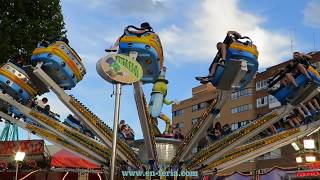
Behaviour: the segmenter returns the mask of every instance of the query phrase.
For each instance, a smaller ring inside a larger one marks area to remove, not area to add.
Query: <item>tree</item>
[[[20,52],[24,58],[25,64],[29,64],[32,52],[36,47],[38,42],[49,36],[61,36],[65,35],[66,31],[64,27],[65,24],[63,20],[63,16],[61,12],[60,0],[0,0],[0,63],[2,64],[6,62],[9,58],[11,56]]]

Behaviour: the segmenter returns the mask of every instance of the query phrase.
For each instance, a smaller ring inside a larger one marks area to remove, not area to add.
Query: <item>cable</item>
[[[67,173],[63,176],[62,180],[65,180],[66,176],[70,173],[69,172],[65,172]]]
[[[19,179],[19,180],[23,180],[31,175],[36,172],[40,170],[39,169],[34,171],[33,171],[29,173],[25,176]]]

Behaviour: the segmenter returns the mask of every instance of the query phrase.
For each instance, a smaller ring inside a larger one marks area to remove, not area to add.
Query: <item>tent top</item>
[[[51,165],[51,167],[71,168],[75,168],[92,169],[96,169],[100,168],[99,166],[89,161],[79,157],[64,149],[62,149],[56,153],[52,156]]]

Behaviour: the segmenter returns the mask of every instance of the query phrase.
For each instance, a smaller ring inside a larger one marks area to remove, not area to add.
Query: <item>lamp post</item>
[[[25,152],[20,152],[18,151],[15,156],[16,166],[16,173],[15,180],[18,180],[18,163],[19,161],[23,161],[23,160],[25,156]]]
[[[122,84],[118,83],[116,85],[116,90],[115,105],[114,116],[113,133],[112,153],[111,166],[111,179],[113,180],[115,176],[115,170],[116,152],[117,135],[118,129],[119,116],[120,106],[121,89],[121,85]]]

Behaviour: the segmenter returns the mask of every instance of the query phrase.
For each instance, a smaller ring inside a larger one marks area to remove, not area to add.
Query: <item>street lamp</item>
[[[18,180],[18,163],[19,161],[23,161],[23,160],[25,156],[25,152],[20,152],[18,151],[15,156],[16,166],[16,178],[14,179]]]

